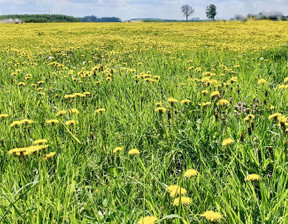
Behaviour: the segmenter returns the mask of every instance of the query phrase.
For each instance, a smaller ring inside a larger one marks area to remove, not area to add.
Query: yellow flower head
[[[197,104],[200,106],[204,106],[203,107],[211,105],[211,102],[204,102],[202,103]]]
[[[34,122],[32,120],[28,119],[23,119],[21,122],[26,125],[32,124]]]
[[[222,218],[223,220],[223,215],[221,213],[212,211],[207,211],[202,214],[200,215],[205,218],[207,218],[205,219],[211,222],[217,222],[221,220]]]
[[[154,216],[145,216],[147,217],[142,217],[138,222],[138,224],[155,224],[157,220],[158,219]]]
[[[214,97],[220,96],[220,92],[218,91],[214,91],[209,95],[213,98]]]
[[[171,104],[177,103],[179,101],[177,99],[170,97],[170,99],[169,97],[167,101]]]
[[[204,95],[206,95],[210,92],[207,90],[203,90],[202,93]]]
[[[184,205],[188,205],[192,203],[192,199],[188,197],[177,197],[179,198],[175,198],[173,202],[173,206],[179,206],[180,204]]]
[[[33,145],[42,145],[48,142],[48,140],[44,139],[41,139],[33,141]]]
[[[100,108],[95,111],[97,113],[101,113],[106,112],[106,109],[102,108]]]
[[[59,123],[59,120],[55,119],[50,119],[52,120],[46,120],[47,125],[48,124],[50,124],[54,125]]]
[[[9,116],[8,114],[0,114],[0,118],[5,118]]]
[[[43,160],[47,160],[53,157],[56,153],[57,152],[52,152],[48,154],[43,158]]]
[[[127,153],[130,155],[136,155],[140,153],[138,149],[132,149]]]
[[[157,107],[156,109],[155,107],[155,112],[157,112],[161,114],[165,113],[167,111],[166,108],[162,107]]]
[[[72,108],[70,111],[70,113],[78,115],[76,114],[79,114],[79,110],[75,108]]]
[[[64,123],[68,126],[74,126],[77,122],[74,120],[69,120]]]
[[[284,80],[284,83],[288,82],[288,78],[287,76]]]
[[[25,86],[25,82],[19,82],[18,85],[19,87],[24,86]]]
[[[113,151],[113,153],[117,153],[123,151],[124,148],[122,147],[116,147]]]
[[[191,101],[187,99],[185,99],[181,101],[182,104],[186,104],[186,105],[190,103]]]
[[[168,192],[170,196],[170,197],[174,197],[180,195],[186,194],[187,192],[187,190],[186,189],[181,187],[177,185],[171,185],[166,188],[166,189]]]
[[[192,177],[196,177],[198,175],[198,171],[194,169],[189,169],[184,173],[184,177],[188,178]]]
[[[229,101],[225,99],[222,99],[217,102],[217,106],[226,106],[230,104],[230,102]]]
[[[230,138],[226,138],[228,139],[224,139],[222,143],[222,146],[229,146],[233,144],[234,142],[234,140]]]
[[[67,112],[66,110],[59,110],[61,111],[57,112],[56,116],[62,116],[68,113]]]
[[[276,120],[279,116],[283,116],[282,115],[281,113],[275,113],[271,115],[267,118],[270,120],[275,119]]]
[[[257,174],[250,174],[243,180],[248,181],[257,181],[261,180],[261,176]]]
[[[10,125],[10,127],[18,127],[23,124],[22,121],[13,121]]]
[[[252,120],[252,122],[255,118],[256,117],[252,114],[247,115],[244,119],[244,121],[248,122],[248,121]]]
[[[258,79],[258,85],[266,84],[268,82],[264,79],[260,79],[259,81]]]

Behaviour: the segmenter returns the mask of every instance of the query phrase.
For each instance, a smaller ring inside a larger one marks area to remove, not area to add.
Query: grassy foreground
[[[209,23],[77,24],[0,24],[0,83],[1,89],[0,104],[0,223],[137,223],[141,224],[166,223],[288,223],[287,156],[288,50],[286,46],[288,25],[284,22],[236,22],[224,23]]]

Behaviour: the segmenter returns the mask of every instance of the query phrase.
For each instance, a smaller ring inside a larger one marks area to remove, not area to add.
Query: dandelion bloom
[[[202,93],[204,95],[206,95],[210,92],[207,90],[203,90]]]
[[[230,138],[226,138],[228,139],[224,139],[222,143],[222,146],[229,146],[233,144],[234,142],[234,140]]]
[[[157,220],[158,219],[154,216],[145,216],[147,217],[142,217],[138,222],[138,224],[155,224]]]
[[[49,146],[47,145],[35,145],[37,146],[32,146],[21,148],[15,148],[9,151],[8,150],[8,154],[17,155],[15,156],[25,155],[23,156],[29,155],[31,154],[47,148]]]
[[[13,121],[10,125],[10,127],[18,127],[23,124],[22,121]]]
[[[212,211],[207,211],[202,214],[200,215],[203,217],[207,220],[211,222],[216,222],[221,220],[222,218],[223,220],[223,215],[221,213]]]
[[[32,124],[34,122],[32,120],[28,119],[23,119],[21,122],[26,125]]]
[[[258,85],[265,84],[268,82],[264,79],[261,79],[257,81],[259,82],[257,83]]]
[[[244,121],[248,122],[248,121],[256,119],[254,118],[256,117],[252,114],[247,115],[244,119]]]
[[[257,181],[261,180],[261,176],[257,174],[250,174],[243,180],[248,181]]]
[[[180,102],[183,104],[189,104],[191,101],[189,99],[185,99]]]
[[[156,107],[161,107],[162,105],[162,103],[161,102],[157,102],[156,105]]]
[[[86,96],[86,97],[92,94],[89,92],[85,92],[82,94]]]
[[[56,153],[57,152],[52,152],[48,154],[43,158],[43,160],[47,160],[53,157]]]
[[[211,102],[205,102],[197,104],[200,106],[204,106],[202,107],[207,106],[211,105]]]
[[[174,98],[171,97],[170,99],[169,97],[167,101],[172,105],[175,103],[178,103],[178,100]]]
[[[123,151],[124,148],[122,147],[116,147],[113,151],[113,153],[117,153]]]
[[[106,109],[102,108],[100,108],[95,111],[97,113],[101,113],[106,112]]]
[[[167,111],[166,108],[162,107],[157,107],[156,109],[155,107],[155,112],[157,112],[161,114],[165,113]]]
[[[57,112],[56,116],[62,116],[66,114],[68,112],[65,110],[59,110],[61,111]]]
[[[177,185],[171,185],[166,188],[166,189],[168,192],[170,196],[170,197],[174,197],[180,195],[186,194],[187,192],[187,190],[186,189],[181,187]]]
[[[48,124],[50,124],[54,125],[59,123],[59,120],[55,119],[50,119],[52,120],[46,120],[47,125]]]
[[[78,115],[76,114],[79,114],[79,110],[75,108],[72,108],[70,111],[70,113]]]
[[[225,99],[222,99],[217,102],[217,106],[226,106],[230,104],[230,102],[229,101]]]
[[[136,155],[140,153],[138,149],[132,149],[127,153],[130,155]]]
[[[209,95],[213,98],[214,97],[220,96],[220,92],[218,91],[214,91]]]
[[[198,171],[194,169],[189,169],[184,173],[184,177],[188,178],[192,177],[196,177],[198,175]]]
[[[288,82],[288,78],[287,76],[284,80],[285,83]]]
[[[5,118],[9,116],[8,114],[0,114],[0,118]]]
[[[48,142],[48,140],[44,139],[41,139],[33,141],[33,145],[40,145],[44,144]]]
[[[180,204],[184,205],[188,205],[192,203],[192,199],[188,197],[177,197],[179,198],[175,198],[173,202],[173,206],[179,206]]]
[[[281,113],[275,113],[271,115],[267,118],[270,120],[275,119],[276,120],[279,116],[283,116],[282,115]]]
[[[25,86],[25,82],[19,82],[18,85],[19,87],[24,86]]]
[[[74,120],[69,120],[64,123],[68,126],[74,126],[77,122]]]

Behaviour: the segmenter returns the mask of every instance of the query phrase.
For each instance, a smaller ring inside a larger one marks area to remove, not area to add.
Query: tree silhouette
[[[215,21],[215,17],[217,13],[216,10],[216,6],[214,4],[210,4],[206,9],[206,14],[208,19],[213,19],[213,21]]]
[[[181,8],[181,13],[182,11],[183,15],[186,19],[187,22],[189,17],[189,16],[193,14],[195,10],[194,9],[192,6],[185,4],[187,5],[183,5]]]

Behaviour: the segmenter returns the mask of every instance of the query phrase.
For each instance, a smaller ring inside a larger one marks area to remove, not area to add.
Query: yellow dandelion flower
[[[54,125],[59,123],[59,120],[55,119],[50,119],[52,120],[46,120],[47,125],[48,124],[50,124]]]
[[[125,149],[122,147],[116,147],[113,151],[113,153],[117,153],[123,151]]]
[[[171,185],[166,188],[166,189],[168,192],[170,196],[170,197],[174,197],[180,195],[186,194],[187,192],[187,190],[186,189],[181,187],[177,185]]]
[[[154,216],[145,216],[147,217],[142,217],[138,222],[138,224],[155,224],[157,220],[158,219]]]
[[[38,81],[37,85],[38,84],[39,85],[44,84],[44,81]]]
[[[213,98],[214,97],[220,96],[220,92],[218,91],[215,91],[211,92],[210,96]]]
[[[56,153],[57,152],[52,152],[48,154],[43,158],[44,161],[49,159],[53,157]]]
[[[64,98],[66,99],[70,99],[75,98],[75,96],[71,94],[69,95],[65,95]]]
[[[32,124],[34,122],[32,120],[28,119],[23,119],[21,122],[26,125]]]
[[[48,142],[48,140],[44,139],[41,139],[33,141],[33,145],[42,145]]]
[[[79,110],[75,108],[72,108],[70,111],[70,113],[78,115],[76,114],[79,114]]]
[[[69,120],[64,123],[68,126],[74,126],[77,122],[74,120]]]
[[[9,116],[8,114],[0,114],[0,118],[5,118]]]
[[[189,169],[184,173],[184,177],[188,178],[195,177],[198,175],[198,171],[194,169]]]
[[[223,215],[221,213],[212,211],[207,211],[202,214],[200,215],[203,217],[207,220],[211,222],[217,222],[221,220],[222,218],[223,220]]]
[[[281,123],[283,123],[283,124],[287,122],[287,118],[283,115],[279,116],[278,116],[277,120]]]
[[[288,82],[288,78],[287,76],[284,80],[284,83]]]
[[[192,199],[189,197],[177,197],[179,198],[175,198],[173,202],[173,206],[179,206],[180,204],[184,205],[188,205],[192,203]]]
[[[127,153],[130,155],[136,155],[140,153],[138,149],[132,149]]]
[[[85,92],[82,94],[86,96],[86,97],[92,94],[89,92]]]
[[[102,108],[97,109],[95,112],[98,113],[102,113],[106,112],[106,109]]]
[[[264,79],[260,79],[260,81],[259,79],[257,84],[259,85],[266,84],[268,82]]]
[[[252,114],[247,115],[244,119],[244,121],[248,122],[248,121],[256,119],[254,118],[256,117]]]
[[[169,97],[167,101],[171,104],[173,105],[173,104],[178,102],[178,100],[171,97],[170,98]]]
[[[14,121],[8,126],[13,127],[18,127],[23,124],[22,121]]]
[[[27,85],[24,83],[26,82],[19,82],[18,85],[19,87]]]
[[[217,102],[217,106],[226,106],[230,104],[230,102],[229,101],[225,99],[222,99]]]
[[[186,104],[186,105],[190,103],[191,101],[189,99],[185,99],[181,101],[182,104]]]
[[[261,180],[261,176],[257,174],[250,174],[243,180],[246,181],[260,181]]]
[[[222,143],[222,146],[229,146],[233,144],[234,142],[234,140],[230,138],[226,138],[228,139],[224,139]]]
[[[74,93],[74,95],[73,93],[74,97],[85,97],[85,95],[81,93]]]
[[[268,117],[269,120],[276,119],[274,120],[279,119],[277,118],[283,115],[280,113],[275,113],[271,115]]]
[[[61,110],[55,114],[57,115],[55,116],[62,116],[68,113],[67,112],[66,110]]]
[[[206,95],[210,92],[207,90],[203,90],[202,93],[204,95]]]
[[[197,104],[200,106],[204,106],[202,107],[207,106],[211,105],[211,102],[205,102]]]
[[[157,113],[162,114],[166,112],[167,111],[165,107],[157,107],[156,109],[155,107],[155,112],[159,112]]]
[[[233,83],[234,82],[236,82],[238,81],[238,77],[233,77],[229,80]]]

